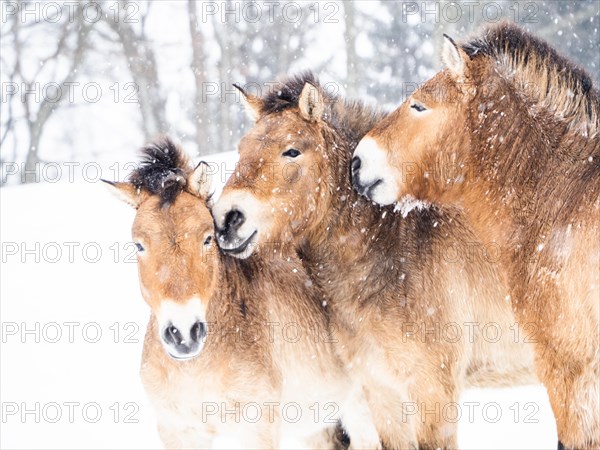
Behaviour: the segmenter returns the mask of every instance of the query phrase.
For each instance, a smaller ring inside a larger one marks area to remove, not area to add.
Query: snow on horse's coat
[[[487,28],[481,35],[459,46],[447,36],[442,54],[447,67],[428,81],[395,111],[374,126],[355,152],[354,184],[376,202],[386,204],[400,200],[408,195],[441,207],[460,207],[473,225],[478,240],[492,244],[498,249],[498,265],[507,280],[514,309],[520,324],[534,329],[536,372],[548,391],[557,424],[559,440],[565,448],[596,449],[600,447],[600,236],[600,95],[587,74],[560,55],[546,43],[512,24],[501,24]]]
[[[531,351],[521,342],[514,342],[509,327],[515,322],[510,305],[505,299],[509,291],[492,260],[485,254],[459,209],[416,208],[405,217],[391,208],[377,208],[351,190],[349,175],[350,158],[357,142],[383,115],[357,102],[347,102],[324,91],[312,74],[304,74],[282,82],[262,98],[243,93],[256,123],[241,140],[239,167],[244,168],[230,177],[218,202],[213,207],[218,243],[224,250],[240,258],[277,251],[299,254],[313,282],[325,292],[332,314],[332,324],[339,341],[338,348],[352,374],[363,385],[383,443],[387,448],[456,448],[456,422],[446,411],[457,401],[464,386],[510,384],[531,379]],[[502,337],[495,342],[480,331],[490,325],[499,327]],[[469,324],[476,325],[475,336],[469,337]]]
[[[287,442],[312,448],[332,448],[338,444],[334,434],[337,421],[341,420],[351,440],[351,446],[358,448],[381,448],[361,387],[354,386],[336,353],[329,333],[327,309],[322,307],[322,295],[311,283],[299,260],[271,254],[242,261],[221,254],[213,240],[213,220],[207,205],[209,186],[206,168],[202,163],[193,171],[180,149],[166,139],[145,148],[145,160],[126,183],[109,183],[112,190],[137,209],[132,234],[139,247],[138,266],[143,295],[152,312],[145,340],[141,374],[145,389],[157,411],[160,436],[167,448],[217,448],[221,445],[231,448],[279,448]]]

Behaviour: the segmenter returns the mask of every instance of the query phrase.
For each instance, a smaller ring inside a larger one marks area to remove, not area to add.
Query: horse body
[[[353,147],[379,117],[366,107],[326,96],[310,74],[284,83],[271,95],[261,99],[246,95],[246,100],[258,120],[255,126],[240,142],[240,166],[253,175],[250,181],[241,170],[229,179],[219,200],[213,209],[219,245],[227,251],[243,258],[269,244],[280,242],[279,248],[292,246],[299,254],[310,276],[323,290],[331,304],[332,326],[339,339],[338,350],[352,375],[363,386],[383,444],[391,448],[456,448],[456,407],[461,390],[467,385],[491,383],[495,375],[512,374],[514,380],[529,375],[531,352],[520,342],[515,342],[509,332],[513,319],[510,303],[506,301],[507,288],[493,264],[477,254],[469,255],[465,243],[475,243],[473,234],[457,210],[423,210],[404,218],[390,208],[376,208],[353,192],[347,173]],[[492,343],[475,330],[473,339],[467,338],[468,324],[486,325],[495,323],[502,331],[502,338]],[[272,167],[283,164],[266,176],[257,175],[263,167]],[[300,176],[289,177],[290,166],[300,170]]]
[[[534,324],[538,376],[546,385],[557,421],[559,438],[567,448],[600,448],[600,275],[600,139],[597,122],[589,135],[584,124],[569,126],[567,120],[539,107],[516,101],[506,108],[511,111],[513,126],[502,116],[488,112],[483,119],[470,108],[468,122],[482,131],[475,133],[469,148],[476,149],[467,161],[476,171],[481,169],[481,179],[472,180],[473,195],[463,196],[465,211],[470,214],[481,206],[474,198],[477,192],[487,192],[489,214],[475,214],[479,220],[479,235],[499,243],[503,254],[502,261],[509,278],[517,317],[522,324]],[[501,82],[495,81],[500,85],[494,93],[482,88],[472,101],[476,104],[493,102],[501,92],[514,95],[514,89]],[[496,169],[480,163],[491,155],[497,162]],[[503,142],[497,142],[494,137],[498,130],[507,130]],[[492,214],[506,218],[501,222],[492,219]],[[596,104],[593,108],[598,109],[598,97],[592,91]]]
[[[332,321],[340,338],[342,356],[364,386],[381,435],[389,447],[415,444],[440,448],[456,447],[454,408],[464,387],[509,385],[532,380],[530,350],[510,332],[514,317],[506,300],[507,289],[501,281],[494,266],[476,254],[470,255],[465,243],[475,243],[473,236],[461,221],[460,216],[432,210],[410,215],[402,220],[388,209],[386,214],[350,197],[349,202],[357,201],[351,218],[332,214],[332,221],[323,225],[324,237],[313,242],[304,241],[299,250],[310,276],[321,286],[332,304]],[[489,326],[498,327],[500,338],[484,336],[481,330]]]
[[[207,190],[203,165],[192,171],[180,150],[167,140],[146,149],[146,160],[132,176],[132,183],[115,183],[110,186],[137,209],[133,235],[140,249],[138,261],[142,294],[152,310],[144,346],[141,375],[145,389],[157,412],[159,433],[166,447],[177,448],[334,448],[333,431],[341,419],[355,444],[364,448],[377,448],[381,445],[362,394],[354,388],[334,349],[328,333],[328,319],[319,290],[311,283],[299,260],[268,255],[268,259],[258,256],[242,261],[221,255],[212,239],[213,220],[206,204]]]
[[[212,299],[207,314],[209,332],[205,346],[199,357],[184,363],[174,360],[163,351],[158,338],[156,319],[152,319],[146,339],[141,373],[145,388],[158,412],[161,436],[168,448],[207,447],[263,448],[333,447],[327,439],[329,430],[335,427],[348,396],[349,382],[327,338],[327,320],[315,321],[314,317],[324,317],[313,289],[305,288],[306,278],[299,263],[256,264],[252,261],[226,261],[232,258],[222,257],[222,264],[230,267],[218,285],[222,287],[216,298]],[[277,294],[283,279],[285,283],[286,299],[294,306],[287,306]],[[245,272],[253,278],[240,280],[241,272]]]
[[[504,24],[487,30],[482,37],[459,46],[447,39],[444,55],[448,68],[429,81],[392,115],[373,128],[355,154],[362,162],[354,175],[356,184],[365,192],[379,170],[387,173],[370,193],[371,198],[383,204],[408,196],[435,204],[462,207],[480,240],[496,244],[501,252],[500,265],[510,287],[513,307],[522,326],[529,326],[536,347],[535,360],[538,376],[546,386],[557,422],[559,439],[566,448],[598,448],[600,444],[600,272],[600,140],[598,115],[600,98],[587,75],[560,56],[545,43],[511,25]],[[425,173],[452,173],[446,177],[424,177]],[[371,162],[385,160],[385,168]]]
[[[227,353],[211,356],[203,355],[202,361],[184,363],[173,360],[164,351],[157,337],[158,326],[153,316],[146,335],[141,372],[144,387],[157,413],[159,434],[166,448],[210,448],[219,447],[225,443],[235,448],[258,446],[275,447],[279,437],[277,433],[277,417],[268,418],[269,411],[264,406],[264,402],[278,404],[281,398],[273,393],[280,388],[275,380],[265,374],[267,368],[255,361],[234,359]],[[260,405],[260,409],[250,411],[261,419],[251,425],[242,414],[249,405]],[[232,376],[232,367],[243,369],[238,380]],[[220,357],[215,365],[215,356]]]

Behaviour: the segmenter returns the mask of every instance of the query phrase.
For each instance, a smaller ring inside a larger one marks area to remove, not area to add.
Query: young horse
[[[270,257],[269,261],[257,257],[242,261],[221,255],[213,241],[213,220],[206,203],[209,188],[204,163],[192,171],[180,149],[166,139],[145,149],[145,158],[128,183],[111,183],[112,189],[137,210],[133,228],[133,237],[139,250],[138,261],[141,292],[152,311],[145,341],[141,374],[145,388],[158,413],[159,433],[168,448],[279,448],[289,446],[332,447],[330,435],[338,419],[342,420],[351,440],[351,446],[359,448],[380,448],[380,443],[365,401],[355,392],[328,335],[328,320],[322,305],[322,298],[297,259]]]
[[[501,251],[499,260],[511,289],[512,303],[520,323],[534,325],[536,346],[535,361],[538,375],[546,386],[557,422],[560,445],[569,448],[600,448],[600,341],[599,337],[600,261],[600,97],[589,76],[560,56],[547,44],[512,25],[504,24],[487,29],[481,37],[459,46],[446,36],[443,55],[447,68],[428,81],[394,112],[374,127],[357,147],[352,165],[354,182],[358,190],[382,205],[402,200],[407,204],[423,201],[439,205],[459,205],[472,222],[480,240],[495,244]]]
[[[241,258],[260,252],[299,252],[311,278],[324,290],[331,307],[331,321],[340,342],[338,347],[346,363],[365,390],[377,428],[386,448],[456,448],[457,399],[464,386],[492,384],[502,378],[507,385],[529,376],[531,353],[521,342],[515,342],[509,328],[514,321],[506,290],[498,277],[493,263],[486,259],[462,217],[455,211],[424,210],[405,219],[391,210],[375,207],[351,189],[348,168],[354,146],[381,116],[359,103],[348,103],[324,92],[310,73],[283,82],[263,98],[243,94],[256,123],[240,143],[240,162],[236,173],[228,181],[218,202],[213,207],[217,240],[223,250]],[[495,329],[494,337],[481,330]]]

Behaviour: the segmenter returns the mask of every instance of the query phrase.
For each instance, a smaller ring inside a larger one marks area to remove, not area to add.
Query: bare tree
[[[357,32],[355,22],[355,6],[353,2],[343,2],[344,12],[345,30],[344,35],[346,46],[346,72],[347,94],[350,97],[358,97],[357,86],[357,80],[361,78],[357,74],[359,67],[356,49],[356,38]]]
[[[221,56],[217,64],[219,85],[218,110],[218,141],[217,143],[222,151],[233,150],[233,120],[232,103],[228,102],[223,88],[227,89],[232,86],[232,82],[230,73],[234,63],[234,61],[238,60],[239,48],[236,41],[236,30],[232,24],[227,21],[221,22],[220,16],[216,15],[213,23],[215,39],[220,47]],[[232,0],[226,0],[224,7],[230,10],[235,9]]]
[[[194,106],[192,109],[194,124],[196,128],[196,143],[198,147],[198,154],[201,155],[210,153],[214,151],[211,146],[202,145],[213,140],[213,134],[210,126],[210,119],[212,110],[211,105],[205,104],[203,95],[206,79],[205,59],[204,44],[204,36],[199,28],[197,8],[197,0],[188,0],[188,12],[192,51],[192,60],[190,66],[194,76],[195,85],[194,102]]]
[[[23,112],[23,117],[28,135],[28,141],[24,176],[21,180],[26,183],[37,181],[36,172],[37,165],[40,161],[41,140],[45,126],[56,109],[63,103],[76,79],[79,68],[82,66],[87,48],[87,40],[93,24],[85,20],[80,5],[73,15],[73,20],[63,20],[61,25],[57,28],[59,32],[54,50],[39,62],[37,70],[32,74],[27,74],[24,62],[28,54],[22,34],[22,27],[34,28],[48,25],[41,22],[34,22],[26,24],[21,23],[20,16],[14,15],[9,17],[10,24],[9,29],[14,47],[14,59],[9,76],[10,81],[19,85],[22,92],[20,96]],[[68,70],[62,79],[49,86],[41,87],[41,71],[66,56],[69,62]],[[13,103],[17,95],[12,95],[9,99],[8,116],[5,123],[6,128],[1,138],[3,143],[18,119],[14,114]],[[68,45],[71,40],[75,41],[73,46]]]
[[[146,10],[140,12],[140,25],[139,30],[135,30],[132,24],[126,20],[115,20],[109,15],[104,16],[106,22],[114,32],[122,45],[124,54],[133,80],[137,87],[137,95],[139,103],[142,121],[142,129],[147,140],[152,139],[155,135],[167,132],[169,129],[166,117],[166,101],[161,90],[154,51],[145,31],[145,23],[151,8],[151,2],[148,1]],[[123,12],[124,3],[118,2],[119,13],[117,17],[125,17],[127,13]]]

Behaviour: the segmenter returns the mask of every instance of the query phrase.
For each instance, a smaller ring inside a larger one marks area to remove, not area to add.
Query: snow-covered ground
[[[71,184],[64,176],[61,182],[6,187],[0,190],[0,228],[2,244],[0,311],[2,323],[2,342],[0,356],[0,393],[2,410],[0,440],[1,448],[160,448],[153,411],[144,395],[138,373],[144,334],[149,312],[139,293],[136,265],[129,240],[134,211],[110,195],[101,182],[87,182],[78,176]],[[461,449],[556,449],[556,426],[543,386],[527,386],[518,388],[470,390],[460,399],[459,444]],[[235,162],[235,154],[227,153],[211,158],[230,170]]]

